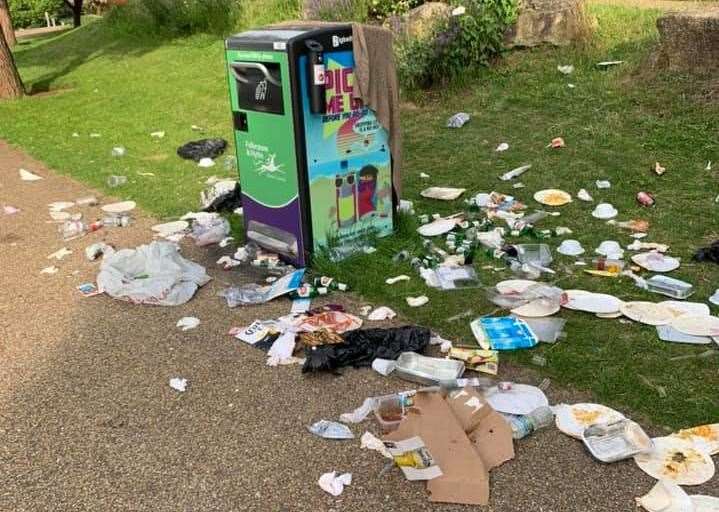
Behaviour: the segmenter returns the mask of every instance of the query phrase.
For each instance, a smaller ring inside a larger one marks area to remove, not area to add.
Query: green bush
[[[369,12],[370,16],[379,19],[384,19],[392,15],[405,13],[411,9],[426,2],[423,0],[369,0]]]
[[[504,35],[508,27],[515,21],[517,13],[517,0],[465,0],[455,5],[465,7],[465,14],[450,17],[437,23],[431,35],[425,38],[409,40],[399,44],[397,52],[398,71],[402,84],[409,89],[424,88],[437,84],[444,84],[466,73],[467,69],[488,65],[491,59],[502,51]]]
[[[62,0],[9,0],[9,7],[12,20],[15,28],[24,28],[34,26],[45,26],[45,15],[46,11],[52,18],[58,18],[68,15],[67,8]]]
[[[207,33],[219,35],[226,35],[233,31],[239,23],[240,11],[242,0],[131,0],[125,5],[119,5],[113,8],[108,15],[108,21],[113,25],[129,33],[152,34],[163,36],[181,36],[199,33]]]

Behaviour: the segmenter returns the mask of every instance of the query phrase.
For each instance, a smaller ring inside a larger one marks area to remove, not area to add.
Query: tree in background
[[[11,48],[15,46],[16,40],[12,22],[10,17],[9,6],[6,0],[0,0],[0,32],[4,35],[7,45]]]
[[[81,18],[83,7],[84,0],[64,0],[65,4],[72,9],[73,13],[73,23],[74,27],[79,27],[81,24]]]
[[[8,99],[21,97],[25,91],[12,54],[8,44],[2,31],[0,31],[0,99]]]

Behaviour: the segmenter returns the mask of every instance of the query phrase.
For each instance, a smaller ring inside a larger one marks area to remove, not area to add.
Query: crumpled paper
[[[326,473],[321,476],[318,481],[319,486],[326,492],[336,497],[340,495],[343,491],[345,486],[351,484],[352,478],[351,473],[345,473],[338,476],[336,471]]]

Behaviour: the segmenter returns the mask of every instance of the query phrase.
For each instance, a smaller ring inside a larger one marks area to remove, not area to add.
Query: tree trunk
[[[81,26],[81,18],[84,0],[64,0],[67,5],[73,10],[73,24],[76,28]]]
[[[0,30],[4,35],[6,42],[10,48],[14,47],[16,43],[15,35],[11,19],[7,0],[0,0]]]
[[[21,79],[17,70],[13,56],[1,30],[0,33],[0,99],[16,98],[22,96],[25,92]]]

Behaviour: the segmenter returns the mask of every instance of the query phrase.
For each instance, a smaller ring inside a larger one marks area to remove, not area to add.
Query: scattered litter
[[[568,75],[573,73],[575,69],[573,65],[559,65],[558,64],[557,69],[561,74]]]
[[[448,119],[446,126],[449,128],[460,128],[471,119],[469,114],[460,112],[460,113],[455,114]]]
[[[53,266],[43,268],[40,272],[42,274],[53,274],[57,273],[59,269],[57,267]]]
[[[214,159],[223,154],[227,146],[227,141],[220,138],[216,138],[212,139],[203,139],[189,142],[177,149],[177,154],[182,158],[192,160],[199,162],[204,158]]]
[[[592,196],[589,194],[587,190],[582,188],[577,194],[577,198],[583,201],[588,202],[592,202],[593,200]]]
[[[657,293],[681,300],[690,297],[694,292],[694,287],[690,283],[666,276],[662,275],[655,275],[650,278],[645,280],[643,286],[649,291]]]
[[[545,147],[550,148],[554,148],[556,149],[565,147],[565,143],[564,139],[560,137],[557,137],[552,139],[550,143]]]
[[[446,233],[454,229],[457,224],[461,222],[461,218],[455,217],[444,218],[440,217],[432,222],[420,226],[417,230],[418,233],[423,236],[428,237],[438,236]]]
[[[596,64],[597,67],[602,69],[606,69],[610,67],[622,64],[625,61],[621,60],[618,60],[614,61],[603,61]]]
[[[3,205],[3,213],[6,215],[13,215],[19,213],[21,210],[15,207],[7,205]]]
[[[652,441],[637,423],[627,419],[606,422],[598,421],[583,430],[582,439],[586,447],[595,458],[606,463],[614,462],[626,459],[642,453],[649,453],[653,448]]]
[[[84,297],[90,297],[98,295],[104,293],[98,289],[94,283],[88,282],[89,283],[84,283],[76,287]]]
[[[527,165],[523,165],[512,170],[500,176],[500,180],[507,181],[520,176],[530,169],[531,169],[532,165],[528,163]]]
[[[610,423],[625,419],[624,415],[617,411],[601,404],[589,403],[579,403],[571,405],[563,404],[559,404],[553,407],[556,417],[556,425],[559,430],[567,435],[581,440],[584,430],[591,425],[598,423]]]
[[[377,308],[370,312],[367,316],[368,320],[373,321],[381,321],[388,320],[392,319],[396,317],[396,313],[390,308],[385,306],[382,306]]]
[[[670,436],[666,437],[653,438],[654,450],[646,454],[639,454],[635,456],[635,462],[641,470],[658,480],[665,480],[680,485],[699,485],[711,479],[715,472],[715,466],[709,454],[697,448],[690,441]]]
[[[185,232],[189,226],[189,222],[182,220],[159,224],[158,224],[151,227],[151,230],[159,236],[163,238],[168,238],[175,235]]]
[[[442,384],[441,383],[455,380],[461,377],[465,369],[464,363],[460,361],[449,359],[428,357],[412,352],[403,352],[396,361],[395,374],[401,378],[410,381],[415,382],[429,386]]]
[[[200,199],[202,210],[208,212],[231,212],[242,206],[242,196],[240,184],[237,180],[225,179],[214,182],[201,192]]]
[[[561,206],[570,203],[572,199],[571,195],[564,191],[556,189],[547,189],[536,192],[533,197],[539,203],[549,206]]]
[[[116,215],[127,213],[131,211],[136,208],[136,201],[124,201],[122,202],[112,203],[102,206],[101,210],[106,213]]]
[[[454,200],[461,196],[466,190],[462,188],[436,187],[430,187],[420,192],[420,195],[426,198],[436,199],[441,200]]]
[[[623,259],[624,253],[623,249],[619,243],[613,240],[605,240],[600,243],[599,247],[595,248],[595,253],[606,257],[609,259],[615,259],[619,260]]]
[[[391,285],[401,281],[408,281],[411,279],[410,276],[404,275],[401,275],[389,278],[385,279],[386,284]]]
[[[659,176],[663,175],[666,171],[666,167],[661,166],[659,162],[655,162],[654,168],[653,169],[654,173],[658,175]]]
[[[19,172],[19,173],[21,180],[26,181],[36,181],[44,179],[42,177],[27,170],[20,167]]]
[[[336,471],[325,473],[319,478],[318,483],[321,489],[335,497],[337,497],[341,495],[344,489],[344,487],[350,485],[352,481],[352,475],[349,473],[345,473],[338,476]]]
[[[90,133],[89,136],[91,138],[100,138],[101,136],[101,134],[97,133]]]
[[[107,185],[111,188],[115,188],[126,184],[128,181],[127,177],[123,175],[110,175],[106,181]]]
[[[476,349],[450,346],[447,351],[450,358],[462,361],[467,369],[493,375],[497,375],[498,371],[498,362],[499,364],[498,352],[494,350]]]
[[[397,328],[382,329],[378,328],[370,329],[358,329],[346,332],[342,336],[346,343],[305,347],[305,363],[303,367],[303,373],[315,371],[332,371],[340,367],[351,366],[357,367],[368,366],[377,358],[396,359],[402,352],[421,352],[428,345],[430,336],[429,330],[421,327],[406,326]]]
[[[122,146],[117,146],[112,148],[111,155],[114,157],[120,157],[124,156],[127,152],[126,148]]]
[[[349,439],[354,439],[354,435],[350,429],[344,424],[332,421],[325,420],[321,420],[308,427],[308,430],[313,434],[326,439],[344,440]]]
[[[711,171],[712,169],[712,162],[710,161],[708,161],[706,165],[704,170],[707,171]]]
[[[78,206],[95,206],[99,203],[98,199],[94,196],[86,196],[79,198],[74,203]]]
[[[714,316],[706,315],[682,315],[671,319],[668,323],[674,328],[682,333],[694,336],[719,336],[719,318]]]
[[[642,206],[646,207],[655,206],[655,200],[654,196],[650,193],[642,191],[637,193],[636,198],[637,202]]]
[[[505,142],[501,142],[496,148],[495,151],[498,152],[503,152],[508,150],[509,148],[509,144]]]
[[[719,264],[719,240],[715,240],[710,246],[703,248],[698,249],[693,256],[693,260],[700,262],[710,261]]]
[[[178,378],[176,377],[169,380],[169,384],[171,388],[179,392],[185,392],[187,387],[188,381],[184,378]]]
[[[716,289],[713,295],[709,297],[708,301],[715,305],[719,306],[719,288],[717,289]]]
[[[191,125],[191,130],[196,131],[197,131],[201,132],[205,130],[205,128],[197,125],[192,124],[194,125]]]
[[[599,219],[604,220],[612,219],[618,215],[618,211],[614,206],[608,203],[599,203],[592,212],[592,216]]]
[[[694,511],[699,512],[702,510],[695,507],[691,498],[687,495],[681,487],[667,480],[659,480],[651,490],[645,495],[635,499],[638,507],[639,505],[648,512],[692,512]]]
[[[156,176],[155,173],[149,172],[144,172],[138,171],[135,173],[139,176],[148,177],[152,177]]]
[[[420,437],[416,436],[411,438],[390,442],[385,442],[385,445],[397,465],[402,471],[405,477],[408,481],[429,480],[442,476],[442,471]]]
[[[192,224],[192,231],[190,236],[195,240],[195,244],[200,247],[217,243],[221,241],[229,234],[230,228],[229,222],[224,218],[215,213],[210,216],[205,216],[194,220]]]
[[[673,310],[664,305],[656,303],[641,301],[622,302],[619,308],[623,315],[632,320],[649,325],[662,325],[670,323],[675,317]]]
[[[395,369],[398,363],[394,360],[379,358],[373,359],[373,361],[371,366],[373,370],[384,376],[390,375]]]
[[[46,258],[49,259],[53,259],[61,260],[67,256],[73,253],[73,251],[69,250],[65,247],[64,247],[59,250],[51,254]]]
[[[215,163],[213,159],[205,157],[206,158],[201,158],[199,162],[198,163],[198,167],[205,168],[209,168],[215,166]]]
[[[291,292],[298,289],[301,285],[305,270],[300,269],[282,277],[270,285],[264,286],[259,286],[255,284],[251,284],[240,287],[230,287],[219,294],[225,298],[229,307],[235,307],[239,305],[248,305],[264,303]]]
[[[672,436],[688,440],[701,446],[703,450],[712,455],[719,453],[719,423],[713,423],[684,429],[672,434]]]
[[[682,333],[671,326],[672,325],[664,325],[656,326],[657,333],[660,340],[671,342],[693,344],[699,345],[712,343],[711,337],[699,336],[694,336]]]
[[[644,268],[653,272],[669,272],[680,267],[680,260],[666,255],[659,252],[646,252],[633,255],[631,259],[634,263]]]
[[[165,131],[154,131],[156,132],[151,132],[150,135],[152,138],[156,138],[160,139],[165,137],[166,133]]]
[[[492,350],[513,350],[526,348],[530,348],[536,345],[538,341],[534,334],[525,322],[517,318],[508,316],[506,317],[483,317],[479,319],[479,327],[481,327],[481,334],[486,340]],[[473,332],[475,335],[480,334],[474,327]],[[481,347],[484,343],[479,343]]]
[[[515,183],[511,186],[515,189],[520,189],[525,187],[525,185],[523,183],[519,182]]]
[[[627,249],[632,251],[647,250],[655,251],[660,253],[664,253],[668,251],[669,247],[668,245],[664,244],[649,242],[641,242],[638,240],[636,240],[628,246],[627,245]]]
[[[486,400],[496,412],[518,415],[527,415],[531,413],[539,407],[545,407],[549,405],[548,399],[542,390],[534,386],[527,385],[508,382],[503,382],[498,385],[489,388],[485,393]]]
[[[342,311],[330,310],[320,312],[307,317],[297,323],[296,328],[298,332],[328,331],[339,334],[357,329],[362,326],[362,319],[354,315]]]
[[[604,314],[609,314],[619,312],[623,303],[619,299],[611,295],[598,293],[587,292],[580,290],[566,290],[565,293],[567,297],[566,302],[562,306],[569,309],[577,310],[595,314],[599,313]]]
[[[594,183],[598,189],[607,189],[611,188],[611,182],[607,180],[598,180]]]
[[[573,89],[576,87],[575,84],[569,83],[567,85],[568,88]]]
[[[579,241],[571,239],[564,239],[560,245],[557,250],[560,254],[568,256],[577,256],[583,254],[585,251],[581,245]]]
[[[420,172],[419,178],[420,177],[422,179],[429,179],[430,177],[430,175],[424,172]]]
[[[210,278],[206,273],[204,267],[183,258],[179,253],[179,247],[167,242],[153,242],[148,245],[142,245],[135,249],[122,249],[104,257],[97,280],[98,286],[113,298],[124,300],[137,304],[176,305],[182,304],[190,300],[198,288],[209,282]]]
[[[289,330],[282,333],[272,344],[267,353],[267,365],[273,367],[280,365],[285,365],[299,362],[299,360],[293,357],[293,355],[295,348],[295,333]]]
[[[197,328],[200,324],[200,320],[195,317],[184,317],[177,321],[176,327],[178,327],[185,331]]]
[[[406,300],[407,304],[411,307],[419,307],[424,305],[428,303],[430,299],[426,296],[422,295],[423,296],[413,297],[407,297]]]
[[[394,458],[392,456],[385,446],[383,442],[371,433],[366,431],[360,438],[361,445],[359,446],[363,449],[368,449],[376,451],[386,458],[390,459]]]

